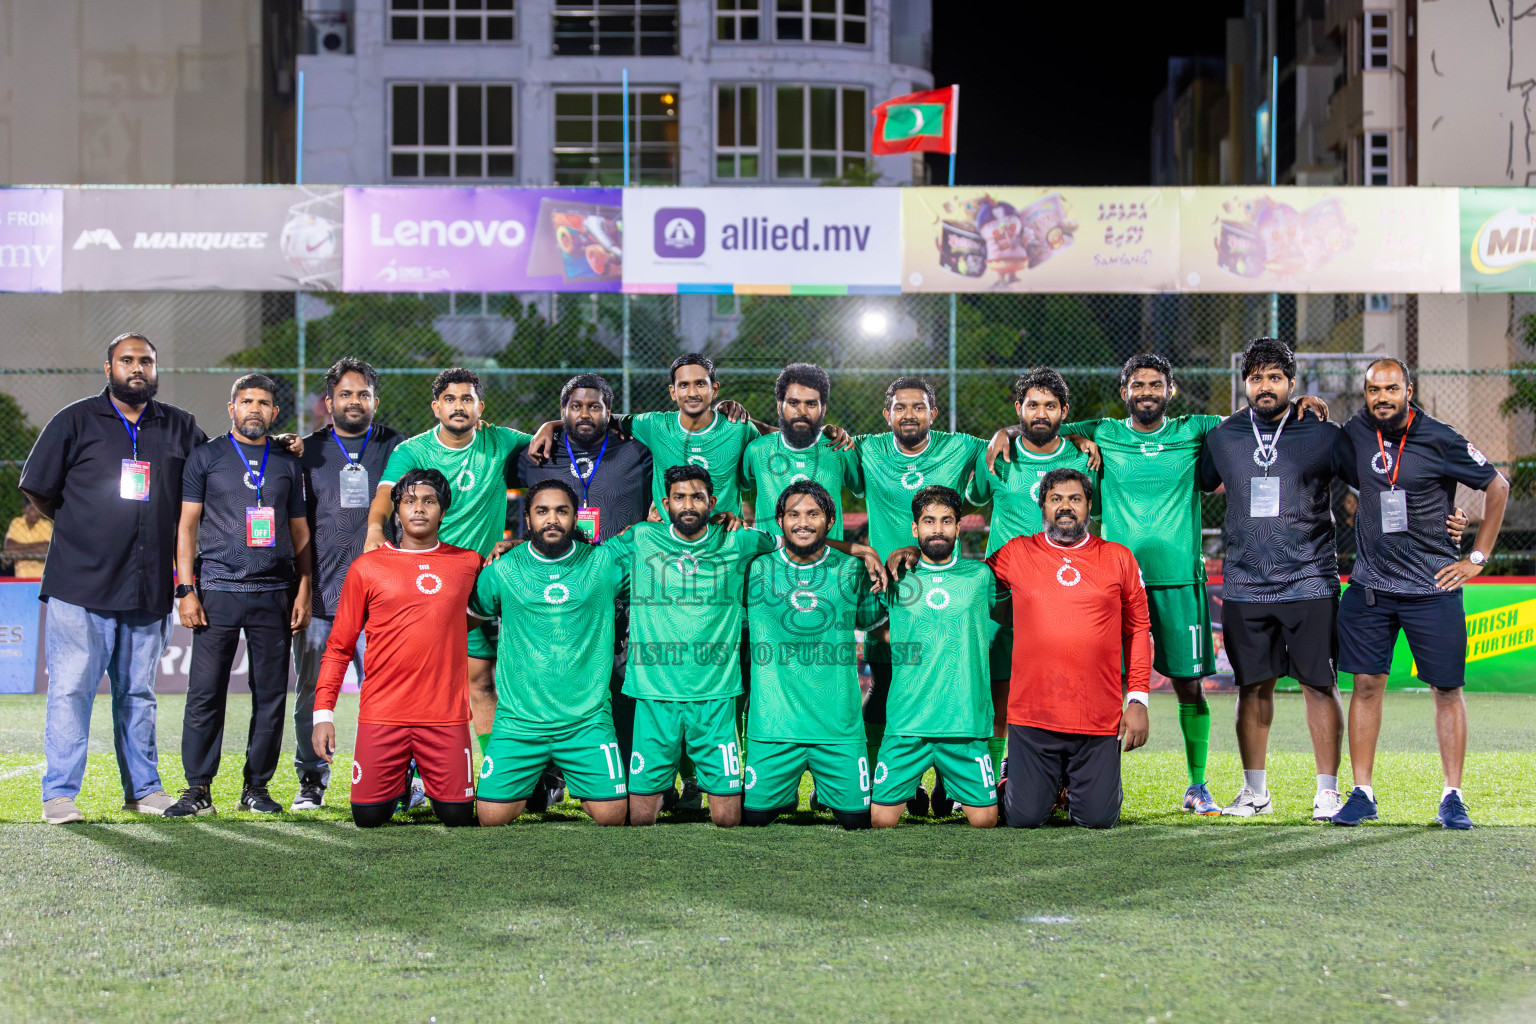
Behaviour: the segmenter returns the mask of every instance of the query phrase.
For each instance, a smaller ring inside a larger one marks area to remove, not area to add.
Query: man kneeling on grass
[[[474,824],[474,781],[472,777],[466,610],[482,560],[476,552],[438,542],[438,528],[453,499],[446,478],[435,469],[414,469],[403,474],[390,493],[402,539],[359,556],[348,570],[316,686],[313,747],[330,764],[336,749],[334,706],[360,633],[366,628],[367,673],[362,684],[352,776],[351,807],[355,824],[366,829],[390,820],[402,797],[409,797],[410,763],[415,762],[436,815],[448,827]]]

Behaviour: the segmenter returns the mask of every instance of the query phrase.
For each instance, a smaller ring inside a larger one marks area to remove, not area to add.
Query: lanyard
[[[133,452],[133,461],[138,462],[138,435],[139,429],[137,424],[129,421],[117,406],[109,400],[110,404],[127,431],[131,439]],[[144,410],[147,411],[147,402]]]
[[[1402,438],[1399,444],[1399,452],[1397,460],[1393,464],[1392,471],[1389,477],[1389,490],[1395,490],[1395,481],[1402,463],[1408,437],[1408,433],[1415,414],[1414,410],[1410,408]],[[1388,460],[1385,452],[1383,436],[1378,427],[1377,433],[1379,449],[1381,453],[1384,467]]]
[[[590,485],[602,461],[608,442],[608,436],[605,432],[603,443],[595,460],[586,476],[582,476],[577,469],[575,456],[570,444],[568,435],[563,433],[564,441],[573,474],[577,476],[582,488],[582,507],[588,507],[588,494]]]
[[[1288,420],[1291,409],[1288,405],[1286,410],[1277,426],[1271,443],[1266,446],[1263,441],[1256,423],[1256,416],[1250,406],[1250,419],[1260,455],[1265,459],[1263,466],[1266,478],[1269,474],[1269,468],[1276,459],[1278,452],[1278,444],[1284,425]]]
[[[357,464],[340,441],[336,434],[333,425],[332,435],[333,439],[337,445],[342,451],[350,467]],[[356,459],[361,460],[371,437],[374,427],[370,425],[361,448]]]
[[[257,507],[261,507],[261,488],[265,473],[268,457],[270,453],[270,438],[266,438],[265,445],[261,466],[253,482],[257,495]],[[242,467],[249,465],[232,432],[228,436]],[[246,474],[249,479],[250,474],[247,468]]]

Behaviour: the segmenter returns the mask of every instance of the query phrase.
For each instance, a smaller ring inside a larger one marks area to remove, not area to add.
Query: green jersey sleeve
[[[654,450],[656,439],[656,429],[664,413],[652,412],[633,414],[622,417],[620,421],[621,430],[627,429],[631,437]]]
[[[398,481],[405,473],[417,468],[421,468],[422,464],[416,457],[417,446],[403,443],[396,446],[389,455],[380,484],[392,484]]]
[[[861,463],[858,454],[856,438],[855,448],[839,452],[844,465],[843,485],[849,492],[860,498],[864,498],[864,482]]]
[[[1198,414],[1189,416],[1190,421],[1196,426],[1199,436],[1203,438],[1208,433],[1220,425],[1224,418],[1219,415]]]
[[[478,617],[488,619],[497,617],[501,610],[501,589],[497,581],[499,561],[482,570],[479,575],[469,603],[469,611]]]
[[[779,545],[779,538],[752,527],[743,527],[729,534],[738,551],[748,558],[754,558],[775,551]]]
[[[973,505],[983,506],[992,500],[994,478],[986,463],[986,450],[984,446],[973,462],[972,471],[962,496],[965,501]]]
[[[498,451],[507,459],[512,459],[528,448],[532,440],[532,436],[516,429],[500,426],[492,426],[492,431]]]
[[[1103,422],[1102,418],[1063,424],[1059,431],[1060,436],[1078,435],[1091,439],[1095,438],[1097,428]]]
[[[626,581],[631,570],[631,562],[634,554],[636,533],[633,524],[630,528],[617,535],[604,540],[601,547],[605,552],[609,552],[616,566],[626,574]]]

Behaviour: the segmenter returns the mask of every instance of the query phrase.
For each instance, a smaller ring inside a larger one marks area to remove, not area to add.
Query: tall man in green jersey
[[[477,374],[460,366],[440,372],[433,381],[433,411],[439,426],[400,443],[391,454],[370,507],[365,552],[385,543],[385,524],[394,512],[389,496],[394,483],[411,469],[428,468],[440,471],[452,487],[454,500],[442,523],[441,541],[489,556],[503,539],[508,512],[507,491],[507,463],[530,444],[530,435],[509,428],[483,423],[483,386]],[[469,692],[474,730],[482,746],[491,730],[497,703],[494,676],[496,652],[496,624],[490,621],[472,630],[469,636]]]
[[[1103,539],[1129,546],[1141,570],[1147,591],[1156,670],[1169,678],[1179,703],[1179,721],[1184,740],[1189,781],[1182,807],[1186,812],[1217,816],[1222,811],[1209,792],[1206,779],[1211,713],[1204,697],[1203,678],[1214,671],[1211,625],[1202,548],[1200,492],[1197,471],[1205,435],[1221,423],[1222,417],[1211,415],[1166,416],[1167,406],[1178,390],[1169,361],[1157,354],[1143,353],[1128,358],[1119,376],[1120,393],[1129,414],[1124,420],[1107,418],[1064,425],[1062,435],[1081,435],[1094,441],[1102,461],[1101,510]],[[1326,406],[1310,396],[1301,403],[1326,419]]]
[[[992,733],[993,711],[987,652],[993,634],[994,610],[1009,600],[986,562],[960,558],[957,550],[961,495],[949,488],[931,485],[920,490],[911,500],[912,534],[918,541],[921,558],[888,592],[893,671],[886,726],[875,770],[872,821],[879,828],[895,826],[928,767],[935,768],[949,795],[959,801],[970,824],[979,828],[997,825],[997,776],[987,741]]]
[[[822,485],[809,479],[790,483],[777,498],[776,519],[784,540],[779,552],[752,562],[747,589],[747,609],[754,671],[753,696],[748,715],[749,758],[745,770],[744,825],[764,825],[797,808],[800,779],[806,770],[812,771],[819,800],[845,829],[870,828],[870,766],[866,754],[856,654],[855,629],[867,629],[885,619],[878,583],[872,588],[862,561],[828,546],[827,535],[836,513],[833,498]]]
[[[774,383],[779,422],[778,431],[757,438],[748,445],[742,464],[742,487],[756,492],[754,520],[759,529],[779,535],[777,512],[780,495],[794,482],[810,480],[819,484],[830,497],[833,507],[826,535],[834,539],[843,539],[842,489],[862,497],[862,483],[857,455],[852,449],[851,439],[843,444],[844,433],[836,427],[827,432],[839,440],[822,440],[831,382],[826,370],[813,364],[795,362],[786,366]]]
[[[469,607],[474,615],[502,618],[496,686],[498,698],[494,724],[484,749],[476,798],[481,826],[505,825],[520,815],[550,761],[562,773],[567,789],[599,825],[624,825],[628,811],[625,771],[611,714],[609,684],[614,644],[614,603],[627,586],[626,570],[609,549],[592,545],[576,532],[577,496],[563,480],[548,480],[535,484],[524,496],[528,543],[520,545],[481,572]]]

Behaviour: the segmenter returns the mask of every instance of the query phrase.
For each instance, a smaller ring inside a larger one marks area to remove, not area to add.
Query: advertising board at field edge
[[[0,292],[60,292],[62,288],[63,240],[63,192],[57,189],[0,188]]]
[[[83,187],[66,190],[64,201],[65,255],[64,288],[71,291],[334,290],[340,287],[342,262],[342,210],[340,186],[176,187],[156,188]]]
[[[901,190],[893,188],[812,188],[633,188],[624,190],[624,216],[638,234],[624,265],[623,290],[633,293],[856,294],[894,294],[900,291],[901,255]]]
[[[1179,274],[1179,197],[1175,191],[1153,188],[985,188],[964,186],[902,189],[902,287],[905,292],[1108,293],[1175,291]]]
[[[1536,189],[1506,188],[1464,188],[1459,190],[1460,290],[1466,293],[1511,292],[1536,292]]]
[[[532,291],[618,292],[625,262],[621,189],[596,188],[549,189],[396,187],[345,189],[347,259],[343,275],[344,290],[360,292],[493,292]]]

